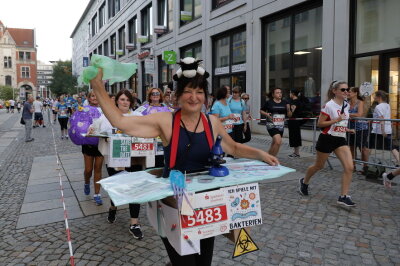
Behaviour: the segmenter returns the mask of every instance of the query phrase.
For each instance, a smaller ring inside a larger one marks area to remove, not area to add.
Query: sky
[[[45,62],[59,60],[70,60],[72,56],[72,40],[70,36],[84,11],[89,1],[90,0],[0,0],[0,19],[6,27],[13,28],[19,28],[36,29],[37,56],[38,60]]]

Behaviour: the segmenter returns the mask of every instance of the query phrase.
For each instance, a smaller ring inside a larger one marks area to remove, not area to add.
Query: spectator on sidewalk
[[[295,89],[290,90],[290,97],[288,115],[289,118],[294,118],[294,120],[288,120],[289,140],[289,146],[293,148],[293,153],[287,156],[292,158],[301,157],[299,152],[302,145],[301,129],[300,126],[304,124],[305,120],[295,120],[295,118],[301,118],[302,114],[302,102],[300,99],[301,95],[300,91]]]
[[[43,105],[41,101],[40,102],[40,98],[41,97],[37,96],[35,101],[33,102],[34,114],[34,123],[33,128],[38,127],[40,127],[41,124],[43,128],[44,127],[45,127],[43,119],[43,113],[42,115]]]
[[[390,121],[373,121],[372,125],[372,129],[369,140],[369,145],[370,149],[383,150],[390,151],[396,160],[396,165],[400,165],[399,147],[392,144],[392,126]],[[373,118],[384,119],[391,119],[391,111],[390,106],[388,103],[388,97],[387,93],[381,90],[375,91],[374,101],[378,103],[373,112]]]
[[[5,101],[5,106],[7,110],[7,113],[11,112],[10,111],[10,101],[8,100]]]
[[[34,111],[33,107],[32,106],[33,100],[33,96],[29,95],[28,98],[28,99],[24,104],[23,110],[22,113],[22,117],[25,123],[25,142],[30,142],[34,140],[35,139],[31,137],[32,125],[32,115]]]
[[[354,129],[356,133],[354,134],[347,134],[347,138],[349,143],[350,150],[352,154],[354,169],[356,169],[355,160],[357,156],[357,148],[361,151],[361,161],[367,162],[369,157],[368,140],[369,126],[367,121],[359,120],[355,120],[351,118],[364,118],[364,99],[360,96],[360,92],[358,87],[351,87],[348,98],[350,107],[349,110],[350,121],[349,122],[349,129]],[[366,174],[368,165],[364,162],[363,169],[359,174]]]

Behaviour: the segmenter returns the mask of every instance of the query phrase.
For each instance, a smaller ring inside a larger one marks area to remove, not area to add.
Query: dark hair
[[[388,96],[386,92],[381,90],[379,90],[375,92],[375,97],[380,97],[384,102],[388,103]]]
[[[271,99],[273,99],[273,94],[274,94],[276,90],[281,90],[282,92],[282,89],[278,87],[274,87],[276,88],[271,89],[268,94],[268,98]]]
[[[347,84],[347,82],[346,81],[336,80],[332,82],[329,87],[327,94],[327,101],[328,101],[334,98],[335,97],[335,93],[334,95],[333,90],[338,89],[336,88],[340,88],[338,87],[343,84]]]
[[[125,89],[120,90],[116,95],[115,98],[115,103],[118,108],[118,99],[123,95],[125,95],[128,99],[130,102],[130,106],[131,110],[133,108],[134,100],[132,95],[129,90]]]
[[[360,94],[360,92],[359,87],[350,87],[350,90],[356,93],[357,96],[356,96],[358,100],[363,101],[364,101],[364,99]]]
[[[181,97],[186,87],[193,88],[198,88],[203,89],[205,96],[205,102],[207,102],[208,88],[208,82],[205,76],[197,73],[195,77],[191,78],[187,78],[183,76],[177,81],[176,82],[176,96],[177,100]]]
[[[215,100],[218,100],[225,99],[228,93],[228,90],[226,86],[223,86],[219,88],[216,92]]]
[[[292,94],[299,98],[301,97],[301,91],[297,89],[291,89],[290,92]]]
[[[147,92],[147,100],[150,105],[151,103],[151,94],[153,90],[158,90],[158,91],[160,94],[160,98],[159,103],[163,103],[163,101],[164,95],[161,89],[159,88],[153,87],[155,88],[149,88]]]

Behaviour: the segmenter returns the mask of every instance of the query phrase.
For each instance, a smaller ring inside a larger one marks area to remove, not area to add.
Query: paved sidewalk
[[[340,180],[341,168],[336,160],[331,160],[334,170],[326,168],[315,176],[310,185],[311,196],[302,198],[297,191],[299,178],[314,159],[309,146],[301,148],[302,157],[293,159],[286,156],[292,152],[287,146],[286,140],[278,157],[283,165],[297,169],[296,173],[291,174],[278,182],[261,182],[260,189],[262,193],[263,225],[255,227],[251,235],[261,250],[231,260],[234,245],[224,237],[217,237],[214,252],[213,265],[368,265],[400,265],[400,185],[394,186],[390,192],[377,182],[366,181],[363,176],[354,175],[351,190],[351,194],[358,207],[351,209],[343,208],[336,205],[337,196],[340,190]],[[56,163],[51,128],[37,128],[33,130],[34,142],[26,143],[22,139],[24,131],[18,124],[19,115],[4,114],[0,109],[0,140],[7,139],[0,154],[0,265],[67,265],[69,257],[64,221],[52,222],[50,217],[58,218],[60,207],[60,192],[57,186]],[[142,241],[134,240],[128,232],[129,213],[126,209],[118,210],[116,223],[110,225],[106,221],[106,210],[95,206],[91,199],[83,195],[82,156],[79,148],[68,141],[56,138],[62,164],[64,188],[68,193],[67,209],[69,213],[76,213],[80,218],[70,217],[69,222],[77,265],[164,265],[168,260],[165,250],[159,238],[148,224],[145,215],[145,208],[141,209],[140,218],[145,237]],[[269,146],[266,136],[255,136],[249,145],[267,150]],[[28,226],[27,222],[33,222],[35,218],[29,219],[23,217],[46,211],[41,216],[46,216],[46,221],[37,221],[45,224]],[[58,123],[54,128],[57,136],[60,136]]]

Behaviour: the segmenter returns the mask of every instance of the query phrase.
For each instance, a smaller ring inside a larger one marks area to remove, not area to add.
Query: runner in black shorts
[[[282,138],[284,130],[284,124],[285,118],[289,109],[289,104],[284,100],[282,100],[282,90],[279,88],[275,88],[270,91],[269,95],[269,99],[260,110],[260,114],[267,116],[267,121],[266,125],[268,133],[272,138],[272,142],[270,148],[268,152],[275,157],[278,153],[282,142]]]
[[[346,141],[346,133],[353,131],[348,129],[349,109],[349,104],[344,101],[348,98],[349,90],[347,83],[343,81],[334,81],[329,88],[327,98],[330,99],[322,109],[319,117],[317,126],[323,128],[323,130],[318,139],[316,146],[317,153],[315,163],[307,169],[305,177],[299,180],[300,184],[299,190],[302,195],[307,196],[308,194],[308,186],[312,176],[323,168],[331,152],[334,152],[342,164],[343,169],[341,193],[336,203],[351,207],[356,205],[348,194],[351,182],[354,166],[353,168],[352,156]]]

